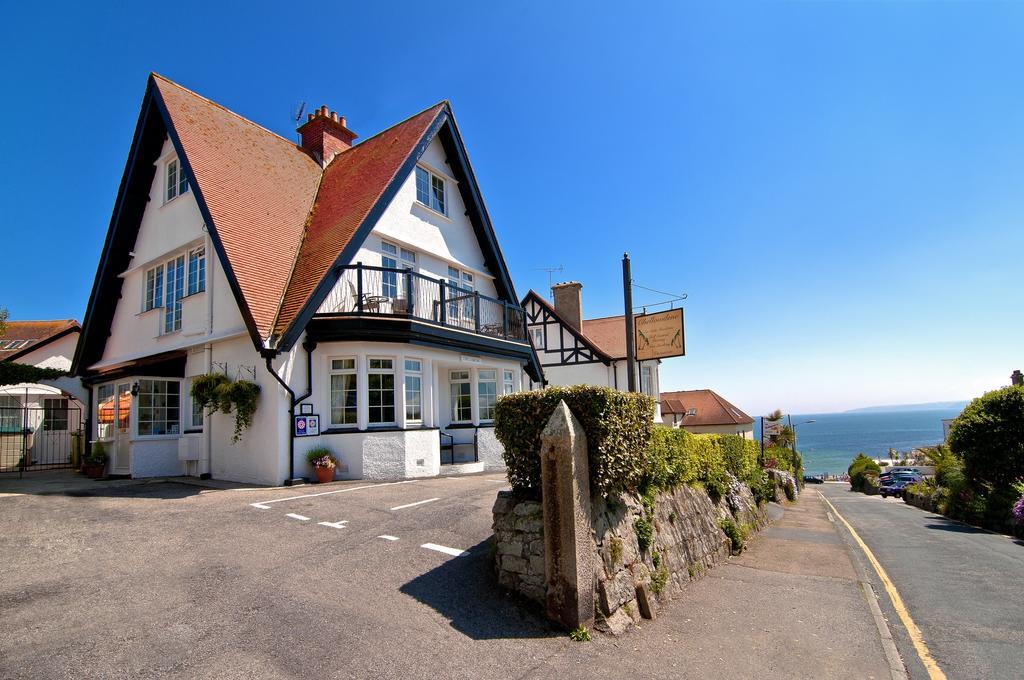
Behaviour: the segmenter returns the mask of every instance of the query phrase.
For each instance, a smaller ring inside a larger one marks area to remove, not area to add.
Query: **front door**
[[[115,402],[116,414],[116,425],[113,458],[111,469],[112,474],[130,474],[130,470],[131,404],[132,400],[131,387],[129,383],[121,383],[117,385]]]

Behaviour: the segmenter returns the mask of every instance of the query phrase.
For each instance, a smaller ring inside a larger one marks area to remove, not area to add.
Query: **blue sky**
[[[630,251],[635,281],[651,288],[686,292],[687,356],[664,362],[663,389],[713,388],[754,415],[777,406],[798,413],[878,404],[967,398],[1003,384],[1024,361],[1022,248],[1024,244],[1024,4],[944,3],[544,3],[307,3],[285,13],[279,5],[176,2],[106,5],[21,3],[7,8],[0,34],[8,66],[0,75],[0,182],[7,256],[0,272],[0,302],[16,318],[82,317],[149,71],[157,71],[288,137],[294,132],[289,112],[300,101],[335,108],[364,137],[443,98],[451,100],[519,292],[548,287],[543,267],[564,265],[563,278],[581,280],[587,317],[622,313],[620,255]],[[638,290],[637,304],[659,299]]]

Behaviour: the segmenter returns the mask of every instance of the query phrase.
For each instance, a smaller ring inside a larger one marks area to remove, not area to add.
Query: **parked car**
[[[807,483],[812,484],[823,484],[824,482],[823,477],[815,476],[806,476],[806,475],[802,478],[806,485]]]
[[[889,495],[896,497],[903,498],[905,494],[905,488],[911,484],[920,480],[907,478],[897,478],[884,483],[880,487],[879,492],[882,497],[886,499]]]

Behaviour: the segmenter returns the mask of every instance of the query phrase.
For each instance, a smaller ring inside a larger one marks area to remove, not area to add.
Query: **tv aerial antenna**
[[[564,271],[564,265],[559,265],[556,267],[542,267],[534,268],[534,270],[547,272],[549,281],[548,289],[550,290],[553,283],[553,275],[556,271],[560,273]]]
[[[292,110],[291,114],[296,126],[300,124],[303,114],[305,110],[306,102],[302,101]],[[301,138],[299,138],[299,143],[301,143]]]

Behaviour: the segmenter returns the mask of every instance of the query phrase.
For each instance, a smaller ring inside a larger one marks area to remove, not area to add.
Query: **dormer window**
[[[166,163],[165,170],[166,183],[165,202],[168,202],[180,195],[185,194],[188,190],[188,182],[184,171],[176,157]]]
[[[416,179],[417,201],[422,204],[446,216],[446,191],[445,180],[424,168],[417,166],[416,171]]]

